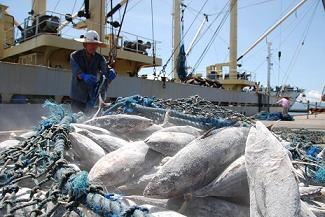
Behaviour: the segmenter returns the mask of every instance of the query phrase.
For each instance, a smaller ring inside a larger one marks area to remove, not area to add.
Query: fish
[[[0,152],[6,151],[7,150],[11,148],[17,147],[20,143],[22,141],[14,139],[8,139],[10,140],[6,140],[0,143]]]
[[[147,204],[142,205],[142,207],[144,207],[148,209],[151,216],[154,217],[186,217],[186,216],[174,211],[169,210],[159,207],[154,206]]]
[[[246,138],[248,134],[249,128],[226,127],[218,133],[217,133],[210,136],[204,135],[193,141],[182,149],[162,166],[155,176],[149,183],[144,191],[144,196],[159,198],[169,198],[182,196],[185,193],[192,192],[204,186],[212,181],[217,176],[232,162],[240,156],[244,154]]]
[[[72,146],[71,150],[68,150],[67,155],[70,156],[72,155],[73,160],[78,162],[76,164],[83,170],[89,171],[98,160],[105,156],[105,151],[98,145],[93,141],[87,137],[81,134],[74,132],[70,133],[69,133],[68,137],[70,141]]]
[[[138,129],[137,131],[133,132],[128,132],[120,135],[120,137],[126,139],[126,140],[135,141],[139,141],[144,140],[151,135],[156,132],[162,129],[163,129],[160,125],[154,124],[150,126],[142,129]]]
[[[245,164],[245,156],[243,155],[236,160],[232,163],[214,180],[209,184],[202,188],[192,193],[192,196],[197,197],[202,197],[213,196],[217,197],[234,198],[239,200],[237,201],[245,204],[249,204],[249,192],[247,176]]]
[[[225,217],[250,217],[249,208],[250,207],[241,205],[224,200],[219,199],[215,197],[201,197],[199,198],[193,198],[187,201],[185,206],[181,212],[183,214],[189,217]],[[278,217],[281,216],[280,214]]]
[[[100,127],[118,134],[118,135],[126,133],[134,133],[143,129],[147,128],[152,125],[153,125],[153,121],[150,119],[140,116],[136,115],[118,114],[116,115],[107,115],[95,118],[84,122],[83,124],[85,124]]]
[[[320,198],[325,196],[325,188],[321,186],[299,186],[299,190],[301,199],[308,200],[306,199],[310,200],[316,198]]]
[[[87,137],[93,141],[98,145],[104,150],[106,154],[118,149],[124,146],[125,145],[129,144],[129,142],[116,136],[112,136],[108,134],[96,134],[91,132],[87,130],[81,130],[83,131],[79,131],[79,133]]]
[[[185,217],[185,216],[175,211],[171,210],[170,211],[167,207],[168,199],[160,199],[148,198],[141,196],[134,195],[130,196],[125,196],[121,199],[126,205],[130,207],[135,206],[140,206],[140,207],[148,209],[150,216],[155,217]]]
[[[320,217],[324,217],[324,214],[325,212],[321,213],[322,212],[318,212],[316,211],[321,211],[321,209],[315,210],[313,210],[310,206],[309,208],[308,204],[303,201],[300,201],[301,207],[300,213],[300,217],[314,217],[318,216]],[[318,213],[318,215],[315,214]]]
[[[18,135],[11,137],[17,140],[23,141],[31,137],[36,135],[38,133],[35,131],[29,131],[22,133]]]
[[[306,202],[302,201],[302,209],[307,210],[313,211],[312,212],[313,214],[318,217],[324,217],[325,215],[325,205],[323,201],[313,200],[306,200]]]
[[[281,216],[300,216],[300,196],[297,182],[293,171],[293,167],[288,156],[280,142],[260,121],[256,121],[256,128],[252,127],[246,142],[245,157],[246,168],[249,184],[251,200],[251,214],[259,214],[256,216],[268,216],[272,217]]]
[[[77,123],[71,123],[70,125],[75,131],[76,132],[82,131],[85,130],[89,131],[96,134],[102,134],[107,135],[116,136],[115,134],[103,128],[90,125]]]
[[[146,204],[157,207],[163,208],[165,209],[174,211],[178,211],[183,203],[184,203],[184,199],[182,198],[163,199],[151,198],[139,195],[131,195],[129,196],[123,196],[123,202],[128,205],[131,206],[135,204],[139,205],[141,206]]]
[[[96,163],[91,169],[89,173],[89,180],[93,182],[98,182],[102,183],[105,187],[117,187],[124,184],[129,181],[144,174],[149,171],[155,166],[159,164],[163,156],[159,153],[152,150],[142,141],[141,141],[131,143],[105,155],[103,158],[99,159]]]
[[[190,134],[196,137],[200,136],[203,132],[202,130],[188,125],[184,126],[172,126],[164,128],[158,131],[161,132],[172,132],[185,133]]]
[[[151,149],[163,154],[167,156],[173,156],[180,150],[196,138],[194,136],[190,134],[179,132],[167,132],[159,131],[155,133],[154,133],[145,140],[145,142]]]
[[[123,195],[142,195],[145,188],[149,182],[154,176],[158,169],[159,168],[155,167],[154,168],[145,174],[140,177],[134,178],[136,179],[131,180],[123,185],[122,185],[118,187],[118,190],[122,192]]]
[[[154,176],[157,171],[158,171],[160,167],[164,165],[171,157],[168,156],[163,158],[158,166],[154,166],[150,171],[140,177],[138,177],[122,185],[117,188],[121,191],[123,195],[142,195],[145,188],[150,181]]]

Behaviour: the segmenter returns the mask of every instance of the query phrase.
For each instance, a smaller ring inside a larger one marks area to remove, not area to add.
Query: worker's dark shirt
[[[91,87],[87,86],[85,82],[77,77],[78,74],[83,73],[87,73],[92,74],[98,77],[103,74],[108,78],[111,73],[115,73],[115,71],[107,67],[105,57],[98,53],[94,54],[90,61],[88,61],[86,56],[86,52],[83,48],[83,50],[79,50],[74,52],[70,55],[70,62],[72,70],[72,76],[70,96],[72,100],[78,101],[84,103],[88,103],[92,96],[95,87]]]

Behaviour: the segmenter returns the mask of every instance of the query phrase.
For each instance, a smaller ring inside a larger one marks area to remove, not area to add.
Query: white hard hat
[[[83,35],[84,36],[78,39],[74,39],[77,41],[85,43],[95,43],[100,44],[98,45],[102,47],[106,45],[98,39],[101,39],[99,38],[99,34],[95,31],[94,30],[90,30],[88,31]]]

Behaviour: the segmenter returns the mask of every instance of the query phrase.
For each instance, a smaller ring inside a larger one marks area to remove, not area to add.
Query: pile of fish
[[[286,139],[282,130],[274,134],[260,122],[256,122],[242,115],[216,106],[198,97],[193,97],[188,99],[170,100],[156,99],[152,101],[161,109],[173,110],[200,117],[215,117],[231,121],[231,125],[213,127],[209,129],[179,124],[184,122],[174,122],[170,112],[166,112],[162,118],[149,118],[142,112],[124,114],[125,110],[121,107],[111,110],[108,115],[71,119],[67,122],[61,122],[67,117],[63,114],[55,124],[43,124],[42,128],[35,131],[31,131],[0,143],[0,190],[2,194],[0,202],[1,215],[14,216],[157,216],[179,217],[183,216],[196,217],[222,217],[311,216],[325,216],[325,194],[324,183],[311,183],[310,176],[306,177],[303,170],[305,165],[323,168],[322,164],[293,158],[290,147],[295,142]],[[47,156],[46,150],[57,150],[51,144],[49,138],[66,140],[63,159],[56,161],[55,165],[63,165],[68,172],[59,173],[60,167],[50,173],[43,173],[44,186],[40,184],[40,179],[33,174],[37,169],[28,165],[22,156],[29,156],[32,149],[27,149],[36,143],[35,148],[41,149],[44,143],[45,151],[38,151],[36,156],[43,158]],[[110,207],[107,212],[103,212],[105,199],[110,200]],[[99,201],[93,199],[95,192],[103,196]],[[64,132],[61,137],[52,136],[58,132]],[[29,177],[22,179],[22,174]],[[71,193],[70,188],[77,189]],[[50,201],[45,199],[54,196]],[[53,209],[56,205],[61,209]],[[81,185],[83,180],[87,185]],[[321,156],[317,160],[322,161]]]

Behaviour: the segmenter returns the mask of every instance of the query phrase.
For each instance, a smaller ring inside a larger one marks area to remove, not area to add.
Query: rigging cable
[[[281,47],[282,33],[282,29],[280,25],[279,29],[280,28],[279,32],[280,31],[279,35],[280,33],[279,39],[280,37],[279,44],[278,59],[278,69],[277,84],[279,87],[280,80],[281,64]],[[281,10],[280,15],[282,18],[283,10],[283,1],[281,0]]]
[[[74,3],[71,13],[72,15],[74,12],[77,0],[75,0]],[[59,0],[59,1],[60,1],[61,0]]]
[[[230,10],[225,14],[217,28],[212,36],[210,40],[204,49],[202,53],[195,64],[190,74],[192,74],[198,66],[199,66],[203,59],[206,54],[211,46],[217,35],[220,31],[225,22],[230,14],[230,12],[232,8],[230,8]],[[232,7],[230,4],[230,3],[228,0],[229,5],[229,7]],[[228,5],[227,3],[225,6],[226,8]]]
[[[309,32],[310,27],[313,19],[316,13],[317,8],[319,4],[319,2],[318,0],[315,4],[315,6],[309,21],[307,26],[306,27],[305,32],[303,34],[303,38],[300,47],[297,47],[295,56],[293,58],[289,66],[288,65],[288,70],[286,74],[287,74],[285,78],[283,83],[286,83],[292,70],[293,70],[295,64],[294,63],[296,62],[301,51],[303,46],[304,46],[305,41]]]
[[[125,6],[122,17],[119,27],[118,32],[116,36],[116,41],[115,43],[115,38],[114,33],[113,26],[111,26],[112,43],[111,43],[109,55],[109,64],[113,64],[117,55],[117,47],[118,41],[121,31],[121,30],[124,20],[127,9],[128,3],[129,1],[127,0]],[[113,7],[112,0],[111,1],[111,10]],[[111,17],[111,22],[113,22],[113,14]]]
[[[130,11],[140,3],[144,0],[140,0],[138,1],[131,6],[129,8],[127,11],[128,13]]]
[[[154,15],[153,10],[153,4],[152,0],[151,1],[151,21],[152,37],[152,50],[153,54],[152,52],[153,58],[153,74],[156,78],[156,56],[155,49],[156,45],[155,43],[154,28],[154,20],[153,13]]]
[[[164,77],[166,76],[166,72],[165,70],[168,64],[178,48],[179,48],[181,43],[179,41],[178,45],[175,45],[175,47],[172,53],[160,71],[158,76],[160,76],[162,73]],[[185,37],[194,23],[197,18],[198,18],[199,14],[198,12],[197,14],[187,30],[184,35],[184,37]],[[201,12],[206,4],[208,0],[205,1],[205,2],[200,9],[199,13],[200,12]],[[172,69],[172,71],[168,76],[174,71]]]
[[[58,0],[53,10],[52,15],[54,11],[55,12],[57,8],[57,7],[59,4],[61,0]],[[71,12],[71,14],[72,14],[72,13]]]

